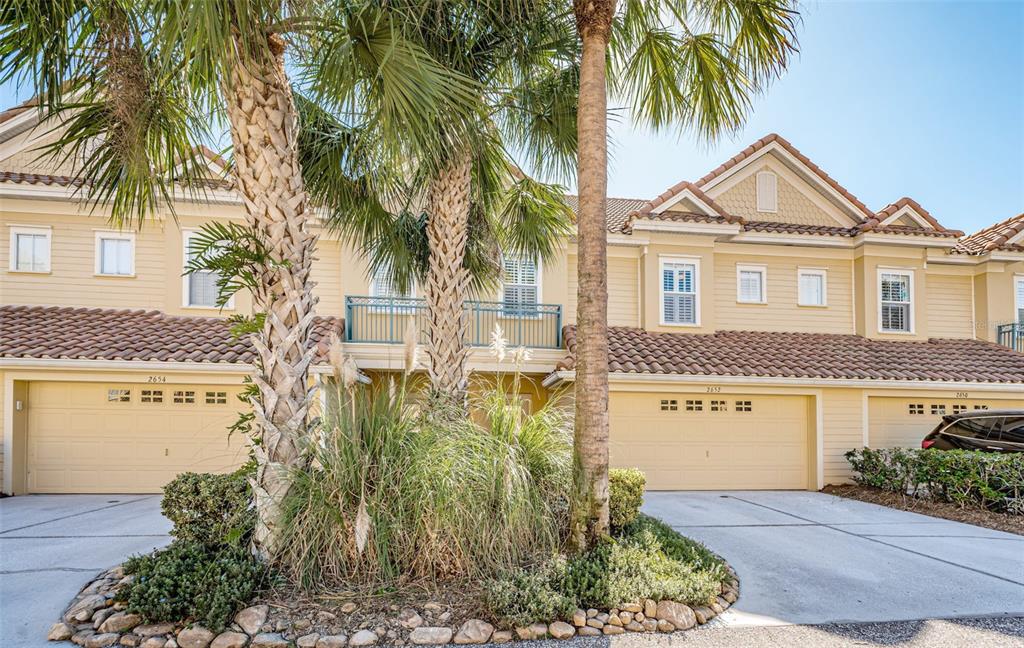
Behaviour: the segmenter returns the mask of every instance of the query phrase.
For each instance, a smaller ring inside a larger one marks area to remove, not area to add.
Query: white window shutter
[[[756,199],[758,212],[777,212],[777,177],[774,172],[764,171],[757,174],[756,179]]]

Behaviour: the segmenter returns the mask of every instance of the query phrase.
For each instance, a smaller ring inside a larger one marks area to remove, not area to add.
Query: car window
[[[983,440],[989,440],[995,423],[999,421],[1001,417],[969,417],[958,420],[954,425],[947,428],[946,432],[957,435],[970,438],[975,438]]]
[[[1001,428],[1001,441],[1013,443],[1019,443],[1024,444],[1024,416],[1009,416],[1004,418]]]

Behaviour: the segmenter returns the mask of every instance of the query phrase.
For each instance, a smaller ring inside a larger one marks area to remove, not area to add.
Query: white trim
[[[1009,244],[1015,244],[1024,243],[1024,230],[1022,230],[1016,234],[1008,239],[1006,243]]]
[[[190,303],[189,294],[190,296],[189,285],[190,275],[185,273],[187,266],[189,255],[189,243],[192,236],[198,233],[196,228],[181,229],[183,255],[181,259],[181,267],[183,271],[182,278],[182,308],[193,310],[218,311],[229,310],[234,310],[235,306],[235,302],[234,295],[231,296],[226,304],[222,307],[202,305],[194,305]]]
[[[94,233],[94,275],[102,277],[127,278],[132,278],[136,276],[135,262],[136,254],[136,237],[134,232],[125,232],[114,230],[96,230]],[[130,244],[129,272],[127,274],[109,273],[102,272],[102,253],[101,242],[104,240],[127,240]]]
[[[811,247],[822,247],[845,248],[851,249],[856,247],[853,237],[825,234],[788,234],[764,232],[743,232],[729,240],[732,243],[792,245]]]
[[[1020,322],[1024,321],[1024,318],[1020,318],[1019,314],[1024,307],[1024,273],[1015,273],[1013,280],[1013,286],[1015,307],[1013,315],[1014,315],[1014,322]]]
[[[869,231],[857,235],[856,239],[868,243],[879,243],[920,247],[955,248],[958,244],[958,239],[949,237],[939,237],[926,235],[879,233]]]
[[[542,295],[543,278],[542,261],[539,256],[533,259],[535,274],[535,281],[534,286],[536,290],[536,300],[535,304],[538,306],[544,303]],[[504,315],[504,294],[506,282],[504,276],[504,259],[502,259],[502,269],[501,267],[502,276],[501,285],[499,290],[498,299],[502,304],[501,319],[540,319],[543,315],[539,312],[535,317],[518,315]],[[517,257],[517,261],[522,262],[522,257]],[[527,286],[528,284],[515,284]]]
[[[702,293],[700,284],[701,278],[700,257],[673,255],[659,255],[658,290],[659,322],[661,326],[697,328],[701,326],[701,305]],[[664,295],[664,272],[666,264],[688,264],[694,266],[694,277],[693,281],[694,291],[694,323],[665,322]]]
[[[735,236],[741,232],[740,224],[733,223],[699,223],[680,221],[646,220],[637,219],[632,226],[633,231],[640,231],[674,233],[714,234],[720,235]]]
[[[76,203],[88,203],[90,199],[87,192],[81,192],[77,186],[37,185],[9,182],[0,182],[0,197],[61,200]],[[186,192],[179,188],[175,188],[172,193],[173,201],[207,205],[214,204],[244,204],[238,195],[231,191],[207,188],[193,192]]]
[[[2,492],[13,495],[14,463],[14,396],[13,392],[14,376],[8,375],[4,377],[3,386],[3,472]]]
[[[934,226],[930,223],[914,209],[909,205],[905,205],[899,209],[880,223],[881,227],[889,225],[905,215],[909,216],[924,229],[931,230],[935,230]]]
[[[649,238],[645,237],[638,237],[631,235],[609,233],[606,238],[608,245],[637,247],[649,244]]]
[[[773,171],[766,169],[755,173],[755,195],[756,211],[759,213],[778,213],[778,175]],[[772,189],[773,195],[762,195],[761,178],[772,178]],[[769,207],[769,202],[772,203]]]
[[[736,266],[736,302],[742,304],[767,304],[767,266],[755,264],[738,264]],[[751,300],[743,299],[741,287],[741,276],[743,272],[755,272],[760,274],[760,300]]]
[[[879,334],[911,335],[915,334],[915,319],[914,312],[916,308],[915,281],[914,282],[915,268],[895,268],[879,266],[876,270],[877,277],[876,286],[876,329]],[[882,327],[882,274],[902,275],[908,277],[908,326],[907,330],[887,330]]]
[[[870,412],[868,391],[862,391],[862,447],[870,447],[870,425],[869,414]]]
[[[708,216],[722,216],[723,214],[716,210],[706,201],[697,196],[690,187],[685,187],[652,211],[655,214],[660,214],[687,198],[693,202],[705,212]]]
[[[828,303],[827,276],[828,272],[826,268],[814,267],[797,267],[797,305],[803,307],[824,308],[828,308]],[[801,299],[801,292],[800,283],[801,279],[804,275],[821,277],[822,287],[822,303],[817,304],[803,303]]]
[[[243,363],[229,363],[195,362],[80,359],[46,358],[8,358],[0,358],[0,368],[10,369],[15,368],[114,370],[206,372],[237,373],[250,371],[253,366]]]
[[[9,225],[9,271],[13,273],[32,274],[49,274],[52,270],[52,226]],[[17,268],[18,256],[17,248],[19,235],[43,236],[45,241],[45,270],[25,270]]]
[[[823,391],[819,389],[814,393],[815,405],[815,475],[816,485],[814,490],[821,490],[824,486],[824,437],[825,433],[824,426],[824,400]]]

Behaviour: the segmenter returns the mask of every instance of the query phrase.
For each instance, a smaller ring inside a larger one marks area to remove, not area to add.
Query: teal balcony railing
[[[533,304],[523,305],[486,301],[466,301],[464,305],[468,326],[466,343],[471,346],[485,346],[490,344],[495,324],[500,324],[509,347],[558,348],[562,347],[562,306],[555,304]],[[426,301],[420,298],[348,296],[345,299],[345,341],[360,343],[402,343],[410,323],[416,328],[419,343],[428,343]]]
[[[1024,321],[999,325],[997,325],[997,335],[996,339],[998,344],[1008,347],[1018,352],[1024,353]]]

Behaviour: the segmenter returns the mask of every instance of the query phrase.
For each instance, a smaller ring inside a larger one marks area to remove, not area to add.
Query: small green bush
[[[174,525],[171,535],[179,540],[211,546],[231,545],[240,546],[246,542],[254,527],[255,521],[254,511],[250,505],[251,493],[247,471],[241,470],[230,474],[183,473],[165,486],[161,507],[163,513]]]
[[[646,484],[646,478],[642,471],[635,469],[610,469],[609,474],[609,502],[610,524],[613,533],[631,524],[638,516]]]
[[[488,581],[485,585],[485,604],[499,624],[506,627],[524,626],[537,622],[549,622],[570,617],[576,606],[576,602],[561,592],[565,578],[566,562],[564,558],[557,556],[533,569],[516,569],[505,576]]]
[[[944,451],[932,449],[864,449],[848,451],[845,455],[854,470],[854,480],[858,483],[888,491],[953,503],[963,508],[972,506],[1019,515],[1024,513],[1024,454],[1018,453],[1005,454],[958,450]]]
[[[133,576],[133,580],[117,592],[117,599],[125,603],[129,612],[141,615],[145,622],[158,622],[192,620],[216,632],[221,631],[230,621],[234,614],[259,591],[264,575],[263,569],[245,548],[230,547],[213,550],[199,543],[175,541],[168,547],[150,554],[131,557],[124,565],[126,574]]]

